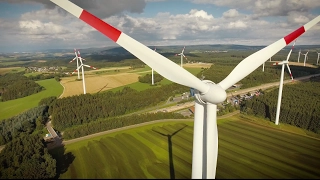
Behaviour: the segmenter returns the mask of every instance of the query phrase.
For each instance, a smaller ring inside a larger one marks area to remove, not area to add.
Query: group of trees
[[[185,92],[190,89],[186,87],[178,84],[172,83],[174,84],[164,85],[162,87],[144,90],[145,91],[138,91],[128,87],[125,87],[123,90],[115,92],[110,91],[94,94],[85,94],[77,96],[68,97],[60,99],[57,99],[50,105],[49,110],[54,127],[60,131],[64,130],[66,128],[90,122],[91,121],[95,121],[102,118],[106,118],[118,116],[134,112],[142,109],[147,107],[154,106],[158,104],[167,100],[172,95]]]
[[[279,118],[281,123],[289,124],[294,126],[318,133],[320,133],[320,105],[319,101],[320,97],[320,82],[314,81],[300,83],[289,85],[285,85],[283,89],[280,114]],[[274,123],[275,119],[277,106],[278,94],[278,89],[275,89],[261,96],[256,96],[250,100],[243,101],[240,105],[240,109],[242,113],[244,113],[261,117],[266,118]]]
[[[100,132],[114,129],[142,123],[156,120],[167,119],[182,119],[187,118],[181,114],[177,113],[162,112],[158,112],[156,113],[134,114],[126,116],[124,116],[109,118],[91,122],[82,125],[76,126],[71,127],[66,129],[65,130],[63,135],[64,139],[72,139]]]
[[[56,160],[49,154],[42,136],[36,135],[22,135],[11,142],[7,143],[5,148],[1,151],[0,156],[0,179],[53,179],[56,175]]]
[[[2,101],[6,101],[20,98],[25,97],[39,92],[43,90],[44,90],[44,88],[32,80],[29,79],[21,73],[8,73],[4,75],[0,75],[0,93]]]
[[[152,81],[152,76],[151,74],[147,74],[143,76],[139,76],[138,78],[139,82],[144,83],[151,83]],[[154,74],[154,83],[157,83],[161,81],[162,79],[163,81],[163,76],[162,76],[159,74]]]
[[[0,145],[3,145],[11,141],[15,138],[17,138],[25,135],[29,135],[33,133],[37,130],[42,130],[45,126],[46,121],[47,123],[48,117],[48,106],[44,105],[39,105],[41,106],[35,107],[13,117],[3,120],[0,121]]]

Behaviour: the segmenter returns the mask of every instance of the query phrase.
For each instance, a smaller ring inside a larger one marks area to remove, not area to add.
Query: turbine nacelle
[[[211,81],[207,80],[203,80],[204,83],[208,85],[208,91],[206,92],[201,92],[197,90],[195,90],[195,96],[197,99],[201,104],[205,104],[209,103],[214,104],[222,103],[227,98],[227,94],[225,90],[218,84],[216,84]]]

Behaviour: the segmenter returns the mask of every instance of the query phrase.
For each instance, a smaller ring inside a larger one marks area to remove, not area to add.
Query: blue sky
[[[197,0],[75,0],[71,1],[87,10],[128,35],[148,46],[177,45],[185,46],[199,44],[230,44],[253,45],[268,45],[274,42],[303,25],[320,14],[320,4],[318,0]],[[85,23],[56,6],[50,0],[0,0],[0,52],[18,52],[51,49],[103,47],[117,45]],[[297,41],[297,45],[320,44],[320,23],[301,36]]]

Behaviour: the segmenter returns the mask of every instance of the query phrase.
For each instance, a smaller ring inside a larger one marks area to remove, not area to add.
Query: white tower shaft
[[[276,117],[275,124],[278,125],[279,123],[280,108],[281,104],[282,93],[283,85],[284,72],[284,68],[285,64],[282,64],[282,67],[280,81],[279,88],[278,99],[277,106]]]

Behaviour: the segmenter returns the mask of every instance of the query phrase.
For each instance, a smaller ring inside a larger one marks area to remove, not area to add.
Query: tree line
[[[83,124],[100,119],[108,118],[128,114],[143,109],[147,107],[154,106],[158,104],[167,100],[170,96],[188,91],[189,91],[189,88],[175,83],[172,84],[164,85],[162,87],[144,90],[145,91],[138,91],[133,89],[129,87],[126,87],[120,91],[114,92],[110,91],[94,94],[84,94],[76,96],[66,97],[61,99],[57,99],[53,101],[53,103],[49,105],[49,113],[51,116],[52,123],[56,129],[60,131],[73,126]]]
[[[139,76],[138,78],[139,82],[144,83],[148,83],[152,82],[152,74],[147,74],[143,76]],[[154,74],[153,80],[154,78],[154,83],[157,83],[161,81],[162,79],[163,81],[163,76],[162,76],[159,74]]]
[[[297,83],[289,85],[284,85],[281,103],[281,107],[279,119],[281,123],[289,124],[297,127],[311,131],[320,134],[320,94],[319,90],[320,86],[319,78],[316,82],[313,77],[310,82]],[[262,96],[256,96],[250,100],[242,101],[240,105],[240,109],[242,113],[253,115],[268,119],[270,121],[274,122],[276,117],[276,113],[278,96],[278,88],[266,93]]]

